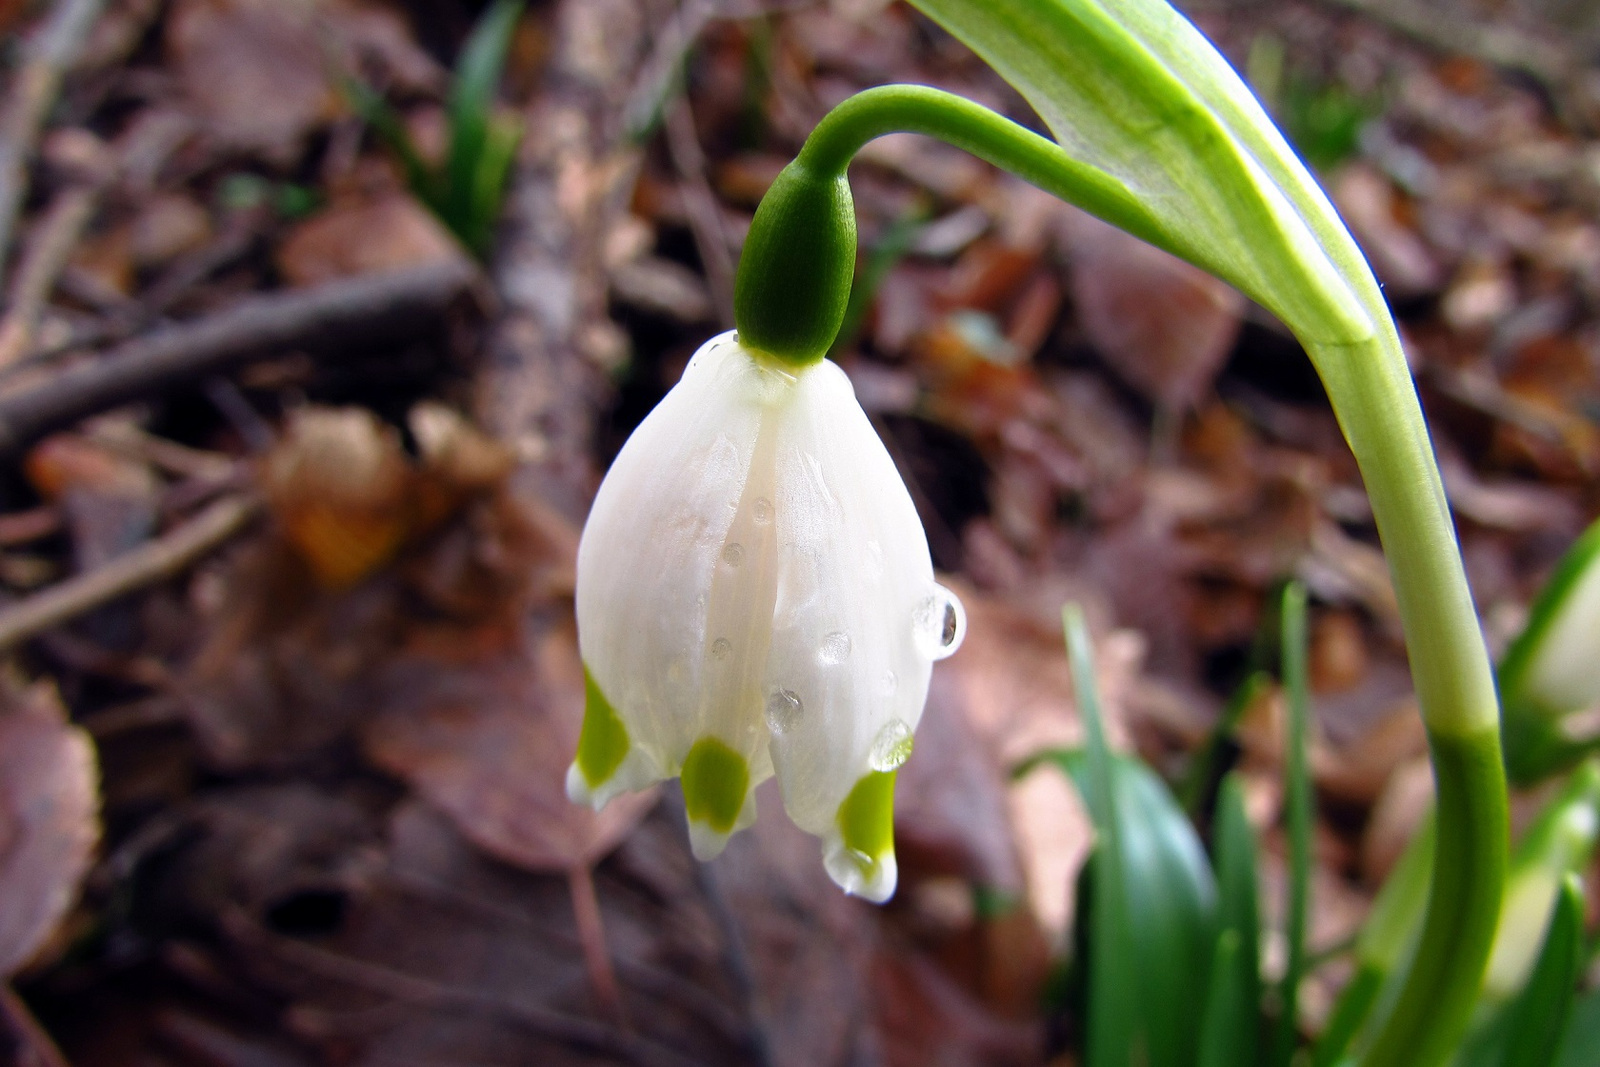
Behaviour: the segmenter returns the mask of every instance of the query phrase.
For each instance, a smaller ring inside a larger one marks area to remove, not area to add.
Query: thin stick
[[[75,59],[91,27],[103,8],[103,0],[59,0],[49,19],[34,38],[26,61],[13,84],[13,97],[0,124],[0,271],[11,242],[11,234],[27,185],[26,164],[33,151],[45,119],[57,95],[64,72]]]
[[[10,456],[46,433],[108,408],[203,378],[290,347],[328,350],[382,333],[389,336],[438,315],[477,278],[476,268],[463,258],[409,269],[357,277],[307,289],[247,298],[212,316],[156,331],[115,348],[98,359],[64,371],[36,387],[0,397],[0,457]]]
[[[733,294],[735,267],[723,218],[714,193],[706,176],[707,165],[686,91],[668,106],[664,116],[668,147],[684,193],[684,202],[691,228],[706,274],[717,317],[724,327],[733,325]]]
[[[59,583],[0,610],[0,652],[125,595],[178,574],[239,532],[255,516],[260,503],[251,497],[235,496],[215,502],[197,516],[166,534],[116,558],[100,568]]]
[[[70,1067],[69,1063],[49,1034],[7,982],[0,982],[0,1011],[13,1035],[24,1048],[26,1054],[18,1056],[17,1063],[31,1067]]]
[[[604,927],[592,870],[587,864],[579,863],[568,869],[568,878],[578,938],[591,984],[603,1011],[625,1030],[631,1029],[628,1023],[618,983],[606,942]]]
[[[19,266],[5,317],[0,323],[0,369],[11,365],[30,352],[45,302],[68,261],[82,231],[92,217],[99,199],[100,188],[92,185],[67,189],[52,202]]]

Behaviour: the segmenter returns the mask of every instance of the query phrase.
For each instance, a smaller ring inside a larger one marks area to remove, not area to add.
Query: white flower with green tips
[[[933,661],[954,651],[966,625],[958,600],[934,581],[926,539],[908,492],[841,370],[826,360],[799,367],[746,350],[731,331],[702,346],[678,383],[628,440],[599,490],[579,547],[576,595],[580,645],[588,681],[586,719],[566,787],[572,800],[602,806],[615,794],[681,775],[692,845],[701,860],[718,855],[730,835],[755,819],[754,788],[776,773],[789,818],[823,840],[827,872],[844,890],[879,902],[891,896],[897,879],[892,837],[893,784],[923,710]]]

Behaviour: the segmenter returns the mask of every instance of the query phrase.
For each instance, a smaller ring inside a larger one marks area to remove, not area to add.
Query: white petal
[[[771,774],[762,708],[761,671],[767,656],[774,578],[770,523],[761,524],[758,502],[771,489],[751,471],[770,471],[771,434],[761,432],[792,389],[793,377],[759,365],[726,333],[700,349],[676,386],[630,437],[601,486],[580,542],[576,599],[582,659],[628,733],[631,748],[614,776],[591,788],[579,771],[576,792],[600,801],[618,791],[678,773],[694,745],[713,736],[747,761],[749,790]]]
[[[912,501],[887,452],[856,400],[845,374],[829,362],[804,370],[798,395],[778,426],[775,513],[780,561],[771,650],[768,659],[768,686],[793,692],[804,707],[783,730],[773,729],[772,754],[787,811],[795,824],[823,838],[829,872],[846,889],[877,899],[893,891],[894,867],[848,846],[841,831],[840,807],[866,775],[894,770],[904,760],[925,702],[932,660],[925,643],[918,640],[915,620],[938,594],[925,537]]]

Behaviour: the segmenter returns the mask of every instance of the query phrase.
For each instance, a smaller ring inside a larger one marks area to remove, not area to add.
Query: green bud
[[[844,316],[853,280],[857,238],[853,201],[845,174],[819,175],[796,160],[781,172],[757,208],[740,260],[734,295],[735,323],[741,345],[792,364],[805,365],[823,359],[837,335]]]

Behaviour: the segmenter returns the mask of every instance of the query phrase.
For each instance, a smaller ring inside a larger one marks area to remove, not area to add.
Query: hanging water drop
[[[913,614],[914,640],[919,651],[929,659],[938,660],[948,657],[959,647],[964,638],[966,627],[965,612],[958,598],[944,587],[935,585],[934,592],[920,603]]]
[[[868,759],[869,764],[874,771],[886,772],[895,770],[904,764],[911,754],[913,746],[912,730],[906,723],[898,719],[893,719],[880,729],[873,742]]]
[[[781,735],[794,728],[799,722],[804,710],[801,698],[792,690],[777,688],[769,693],[766,703],[766,719],[771,732],[776,735]]]
[[[851,640],[848,634],[841,631],[835,631],[828,634],[823,638],[818,654],[819,661],[826,665],[836,665],[842,663],[849,657],[851,650]]]

